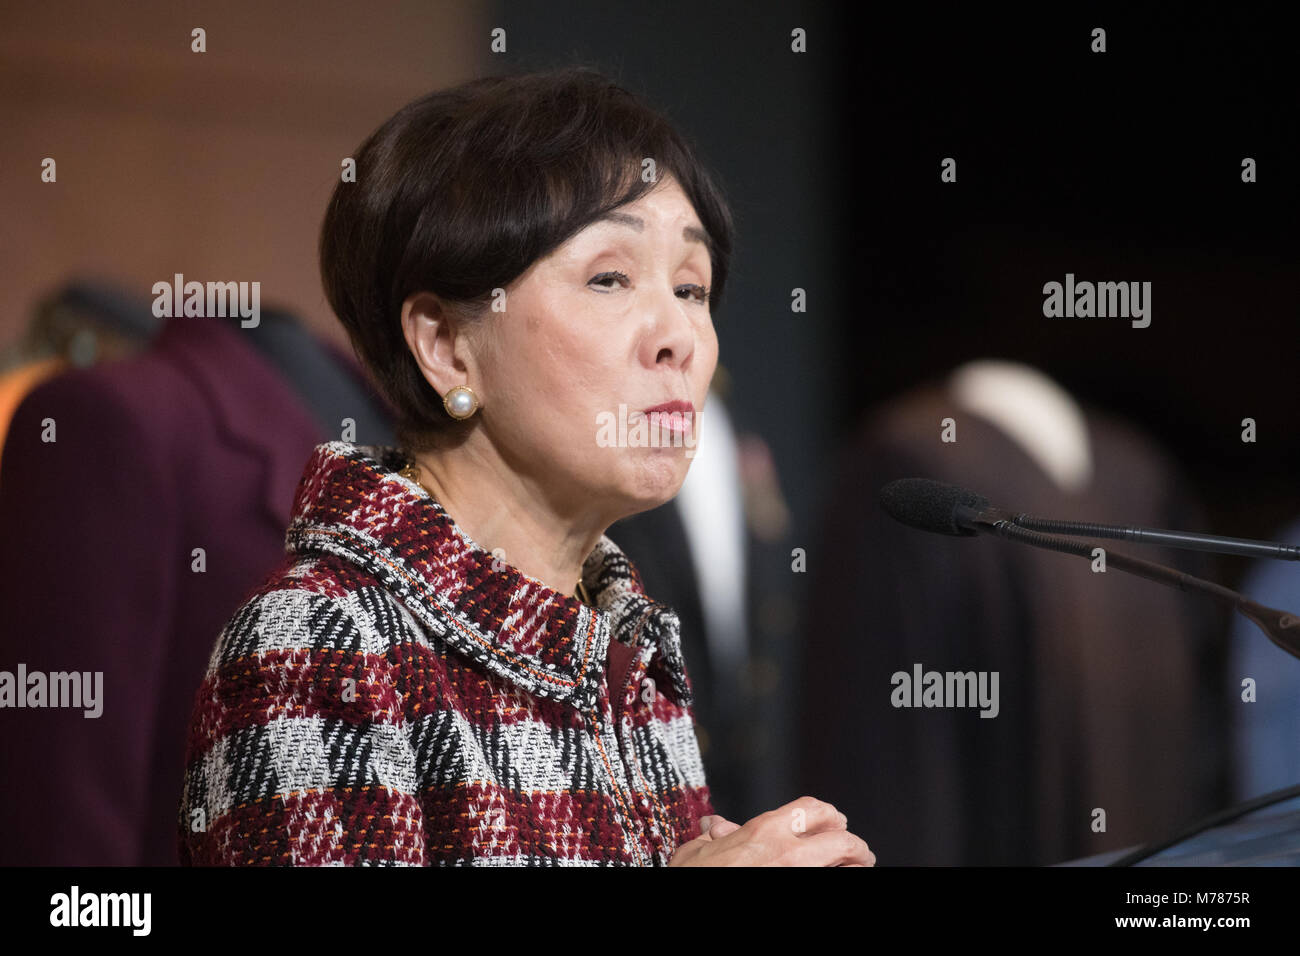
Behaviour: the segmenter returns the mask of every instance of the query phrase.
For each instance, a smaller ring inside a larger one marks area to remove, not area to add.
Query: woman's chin
[[[635,506],[635,513],[651,510],[672,500],[679,492],[684,482],[690,462],[683,459],[679,448],[675,458],[664,455],[640,463],[634,477],[624,488],[624,495],[630,506]]]

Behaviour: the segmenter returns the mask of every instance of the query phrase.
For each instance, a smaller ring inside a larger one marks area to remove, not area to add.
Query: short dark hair
[[[489,308],[493,289],[506,287],[534,263],[608,211],[641,197],[668,173],[682,186],[707,235],[712,268],[711,305],[719,305],[734,240],[732,216],[720,188],[667,118],[600,73],[582,66],[556,70],[482,78],[423,96],[400,109],[365,140],[355,156],[356,181],[337,183],[325,214],[318,248],[326,298],[346,329],[356,352],[397,414],[396,433],[401,444],[413,450],[429,447],[438,434],[457,425],[422,375],[406,343],[399,320],[402,303],[414,292],[427,290],[468,319]],[[655,161],[654,181],[641,176],[644,159]]]

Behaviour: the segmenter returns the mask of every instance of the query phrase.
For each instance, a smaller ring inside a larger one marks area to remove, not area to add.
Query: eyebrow
[[[643,231],[645,225],[644,220],[630,214],[617,211],[610,211],[598,217],[594,222],[609,221],[625,225],[639,232]],[[689,225],[683,228],[682,236],[687,241],[697,242],[709,247],[710,245],[708,235],[700,228]]]

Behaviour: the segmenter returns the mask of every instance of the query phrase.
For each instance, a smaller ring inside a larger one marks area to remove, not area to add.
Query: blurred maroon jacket
[[[33,389],[15,414],[5,447],[0,482],[0,670],[102,672],[102,716],[86,717],[82,709],[3,709],[4,745],[0,750],[0,865],[175,865],[176,814],[182,786],[185,732],[193,698],[218,634],[245,597],[279,561],[296,483],[315,445],[330,437],[283,373],[229,319],[183,318],[168,321],[148,350],[129,359],[66,373]],[[339,362],[341,374],[372,393],[354,359],[327,343],[320,343]],[[44,420],[55,421],[57,442],[41,441]],[[202,548],[205,570],[197,570],[195,550]]]

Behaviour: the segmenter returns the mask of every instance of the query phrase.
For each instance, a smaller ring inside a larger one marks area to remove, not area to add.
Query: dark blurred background
[[[1212,14],[1165,3],[1146,10],[1123,8],[997,16],[844,12],[835,86],[842,93],[839,153],[853,157],[840,186],[847,216],[838,223],[854,305],[835,322],[840,367],[835,422],[841,434],[863,409],[923,377],[987,352],[1036,364],[1076,395],[1142,425],[1183,462],[1221,533],[1266,537],[1297,511],[1294,475],[1300,443],[1300,403],[1294,401],[1297,261],[1296,62],[1281,24],[1257,10]],[[1069,272],[1081,279],[1141,279],[1153,282],[1154,321],[1144,330],[1115,319],[1044,319],[1042,285]],[[938,182],[938,157],[959,157],[962,178],[952,186]],[[1109,32],[1106,54],[1090,53],[1090,30],[1099,25]],[[1249,155],[1258,162],[1258,182],[1241,183],[1241,160]],[[1258,443],[1241,442],[1241,419],[1259,422]],[[1222,573],[1235,577],[1241,565],[1225,558]]]

